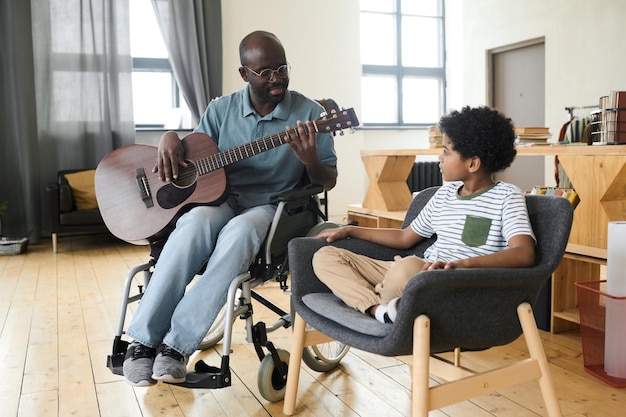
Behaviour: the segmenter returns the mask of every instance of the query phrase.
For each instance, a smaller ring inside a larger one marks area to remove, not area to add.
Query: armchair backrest
[[[540,195],[526,195],[527,206],[531,224],[537,240],[535,266],[541,266],[551,273],[555,270],[559,263],[565,250],[568,241],[573,219],[573,208],[570,202],[566,199],[561,197]]]

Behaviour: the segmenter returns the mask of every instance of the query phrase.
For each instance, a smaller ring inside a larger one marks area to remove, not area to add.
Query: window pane
[[[398,118],[397,99],[397,81],[396,77],[386,76],[370,76],[362,76],[362,119],[368,123],[397,123]]]
[[[402,66],[425,67],[441,67],[443,66],[439,43],[441,38],[440,19],[404,16],[402,22]]]
[[[436,124],[439,118],[440,113],[442,110],[442,103],[443,91],[440,79],[430,78],[411,78],[407,77],[403,79],[403,117],[404,123]]]
[[[135,125],[151,125],[162,126],[171,115],[172,109],[172,81],[170,73],[148,72],[139,72],[135,71],[133,74],[133,97]]]
[[[396,53],[395,22],[393,15],[366,13],[361,13],[360,28],[361,44],[361,64],[392,65],[397,65]]]
[[[440,5],[440,0],[421,0],[417,1],[413,0],[402,0],[401,5],[401,13],[406,14],[426,16],[441,16]]]
[[[360,0],[360,11],[368,11],[381,12],[394,13],[395,9],[396,0]]]
[[[130,8],[130,38],[131,56],[136,57],[159,58],[168,58],[168,53],[160,31],[152,5],[150,0],[133,0],[129,2]]]

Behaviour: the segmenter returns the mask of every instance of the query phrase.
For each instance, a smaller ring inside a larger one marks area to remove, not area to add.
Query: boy
[[[442,117],[439,124],[443,137],[443,152],[439,155],[440,169],[445,183],[406,229],[378,229],[350,226],[327,230],[317,235],[331,242],[348,237],[366,240],[397,249],[408,249],[436,233],[437,241],[424,252],[424,259],[413,257],[397,258],[393,261],[381,261],[331,246],[322,247],[313,257],[313,267],[316,275],[346,304],[383,322],[393,322],[396,316],[401,292],[410,278],[420,271],[436,269],[502,267],[531,267],[535,260],[535,238],[532,231],[523,194],[515,185],[494,181],[493,174],[510,166],[516,155],[514,129],[511,120],[495,110],[484,106],[475,108],[465,107]]]

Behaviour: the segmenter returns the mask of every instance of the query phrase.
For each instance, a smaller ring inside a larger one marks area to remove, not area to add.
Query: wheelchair
[[[223,340],[221,367],[208,366],[202,359],[198,361],[193,372],[188,372],[186,381],[177,385],[190,388],[223,388],[231,385],[231,375],[229,366],[233,326],[237,317],[245,321],[246,341],[253,344],[260,362],[257,380],[259,391],[266,400],[274,402],[284,399],[290,353],[276,347],[268,339],[268,334],[281,328],[289,328],[292,324],[291,313],[283,310],[253,290],[269,280],[277,281],[284,293],[288,293],[288,267],[287,244],[293,237],[313,236],[326,228],[337,227],[336,223],[328,222],[327,195],[320,199],[323,188],[317,185],[309,185],[304,188],[292,191],[279,196],[277,210],[266,238],[258,254],[246,273],[240,275],[233,280],[229,288],[226,304],[199,346],[199,351],[211,348]],[[114,374],[123,375],[122,367],[126,350],[129,342],[123,339],[126,314],[130,303],[139,302],[149,282],[165,239],[151,243],[150,260],[131,269],[126,276],[112,352],[107,358],[107,366]],[[313,371],[324,372],[334,369],[350,349],[347,345],[337,342],[330,342],[306,347],[303,351],[303,360]],[[278,315],[276,322],[268,325],[261,321],[254,323],[252,299],[262,304]],[[137,292],[131,296],[131,287],[137,275],[143,275],[143,284],[137,285]],[[320,210],[323,204],[325,211]]]

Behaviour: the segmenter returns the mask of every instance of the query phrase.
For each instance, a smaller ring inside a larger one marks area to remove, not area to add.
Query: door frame
[[[486,91],[486,102],[488,106],[493,107],[494,105],[494,93],[493,89],[494,75],[493,63],[495,54],[514,50],[543,43],[545,46],[545,36],[534,38],[490,49],[486,51],[486,66],[487,70]]]

